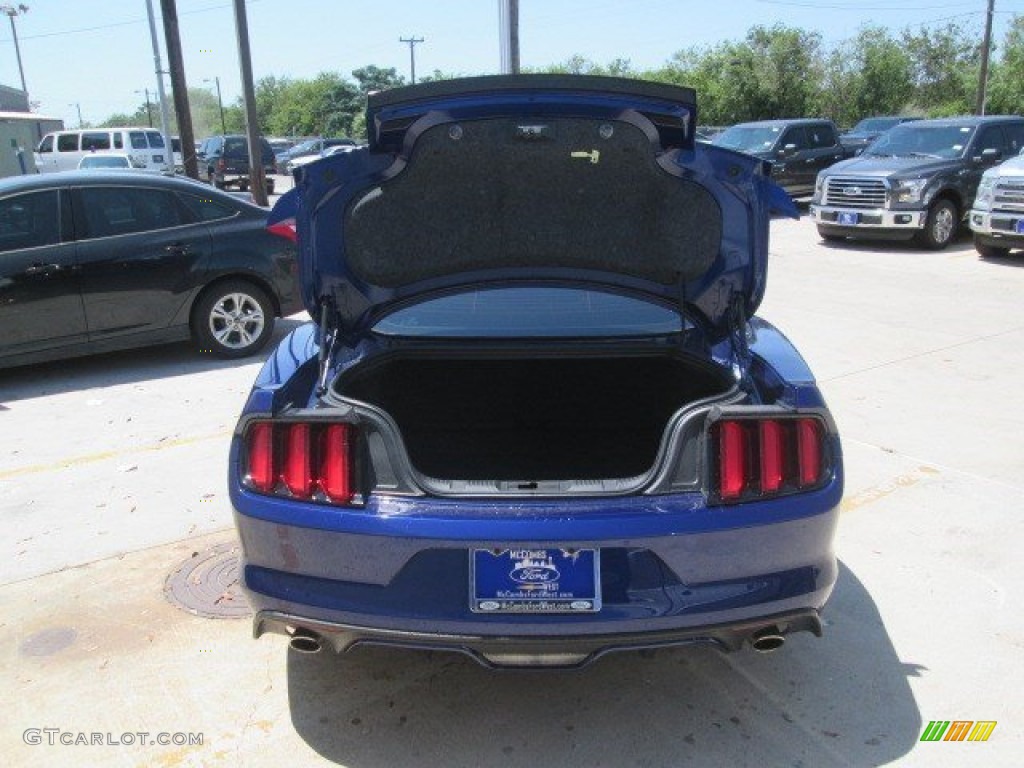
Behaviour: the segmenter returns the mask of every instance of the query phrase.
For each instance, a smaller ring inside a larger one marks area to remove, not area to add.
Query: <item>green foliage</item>
[[[725,41],[711,47],[681,49],[655,70],[639,71],[624,57],[602,64],[577,54],[562,62],[532,71],[642,78],[696,88],[700,122],[708,126],[762,119],[803,116],[829,117],[846,128],[865,116],[896,114],[935,116],[972,113],[975,104],[980,63],[980,33],[950,22],[944,26],[907,28],[897,35],[878,25],[866,25],[852,38],[826,48],[819,33],[781,25],[751,27],[742,39]],[[365,138],[365,106],[367,93],[406,85],[396,69],[367,65],[351,72],[351,80],[335,72],[323,72],[311,79],[268,76],[256,83],[256,111],[263,134],[287,136],[323,135]],[[990,66],[988,112],[1014,114],[1024,112],[1024,17],[1015,17]],[[212,88],[189,89],[195,136],[221,132],[220,111]],[[244,131],[244,113],[240,102],[224,106],[224,121],[229,132]],[[148,124],[144,103],[132,114],[113,115],[101,125]],[[435,71],[419,81],[451,79],[465,74]],[[160,126],[157,105],[153,105],[154,125]]]

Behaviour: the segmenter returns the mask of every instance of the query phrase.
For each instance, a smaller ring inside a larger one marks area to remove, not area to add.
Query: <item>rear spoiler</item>
[[[591,102],[602,97],[609,99],[609,106],[636,110],[650,120],[657,130],[664,148],[693,149],[697,111],[695,89],[662,83],[624,78],[583,75],[538,74],[485,76],[435,81],[369,94],[366,117],[369,145],[371,152],[399,151],[407,129],[428,111],[489,106],[517,100],[517,96],[528,98],[559,94],[567,104],[574,98]]]

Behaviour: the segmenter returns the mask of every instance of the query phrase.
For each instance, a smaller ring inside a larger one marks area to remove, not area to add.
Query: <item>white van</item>
[[[116,127],[59,131],[46,134],[38,145],[35,154],[36,165],[40,173],[45,173],[77,169],[82,157],[96,153],[128,154],[134,166],[141,168],[160,169],[166,165],[167,153],[162,134],[155,129],[140,127]]]

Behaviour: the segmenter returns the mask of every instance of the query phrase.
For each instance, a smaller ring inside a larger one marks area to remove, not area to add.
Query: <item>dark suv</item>
[[[772,120],[737,124],[714,136],[712,140],[713,144],[748,154],[772,162],[771,178],[793,197],[809,197],[813,192],[816,175],[823,169],[851,155],[852,151],[840,144],[836,127],[831,120],[806,118]]]
[[[236,186],[243,191],[248,190],[250,173],[248,139],[242,135],[222,135],[207,138],[202,144],[197,154],[199,175],[200,179],[211,183],[218,188],[223,189],[230,186]],[[261,137],[262,159],[265,174],[274,174],[275,155],[269,143]],[[268,177],[266,183],[268,195],[274,193],[274,180]]]
[[[915,239],[926,248],[942,249],[952,241],[972,205],[984,170],[1017,153],[1024,144],[1024,116],[985,116],[914,121],[894,127],[874,141],[861,155],[826,169],[818,177],[810,212],[823,239],[834,240],[850,237],[901,240]]]

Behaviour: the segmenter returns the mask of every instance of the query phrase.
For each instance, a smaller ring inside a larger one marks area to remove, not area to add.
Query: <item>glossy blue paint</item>
[[[709,144],[693,149],[671,149],[667,154],[679,177],[698,182],[714,196],[729,226],[723,227],[719,258],[703,275],[685,284],[666,285],[639,278],[591,270],[556,268],[503,268],[457,273],[394,287],[374,286],[363,281],[347,266],[343,222],[349,204],[403,169],[419,132],[440,123],[480,120],[497,115],[529,114],[532,120],[566,116],[616,121],[634,121],[638,112],[676,114],[679,106],[637,97],[595,95],[587,92],[547,94],[536,91],[509,91],[491,95],[450,96],[416,103],[417,121],[407,129],[404,149],[397,153],[373,153],[369,146],[327,158],[297,171],[295,188],[280,199],[270,217],[271,222],[294,217],[300,241],[299,260],[305,307],[315,316],[321,297],[331,297],[339,312],[346,341],[353,342],[384,315],[409,302],[485,284],[589,285],[597,288],[644,296],[671,307],[686,307],[709,336],[719,338],[727,334],[731,305],[737,296],[742,297],[746,316],[753,314],[764,295],[768,252],[768,227],[772,214],[798,216],[790,199],[767,177],[763,161]]]
[[[310,323],[289,334],[260,371],[231,444],[228,485],[243,549],[243,579],[260,628],[263,615],[290,616],[294,625],[325,628],[359,627],[362,634],[408,632],[427,644],[445,644],[443,634],[489,638],[559,639],[553,653],[596,637],[722,627],[770,626],[777,616],[797,612],[817,614],[827,600],[838,575],[833,545],[844,482],[840,440],[812,372],[791,342],[769,322],[749,316],[763,298],[767,271],[769,218],[774,214],[796,215],[789,198],[767,180],[761,162],[715,147],[674,147],[664,155],[680,175],[708,188],[721,208],[724,225],[719,257],[705,274],[683,286],[668,287],[633,278],[573,270],[534,270],[529,276],[511,268],[449,276],[389,290],[360,283],[345,266],[341,225],[346,205],[401,165],[416,139],[418,120],[455,121],[518,113],[624,118],[630,112],[691,108],[653,100],[583,93],[526,93],[514,90],[493,94],[446,95],[372,110],[373,129],[410,117],[402,151],[375,153],[365,148],[326,159],[299,172],[296,191],[282,198],[272,216],[297,218],[305,302],[312,313],[323,294],[334,299],[347,330],[328,365],[327,377],[422,341],[373,335],[369,330],[380,317],[411,302],[484,285],[565,285],[632,295],[685,311],[684,330],[647,339],[650,348],[677,348],[731,370],[744,396],[727,411],[741,416],[764,408],[788,414],[804,412],[823,419],[830,475],[818,488],[775,498],[720,505],[710,503],[707,436],[693,437],[704,481],[688,492],[575,498],[465,498],[371,492],[358,505],[338,506],[252,492],[240,474],[243,430],[248,419],[283,416],[343,416],[346,406],[316,396],[319,329]],[[601,549],[602,609],[594,614],[481,615],[469,611],[469,554],[472,549],[512,546]],[[458,339],[427,340],[433,350],[459,350],[467,343]],[[615,339],[578,339],[578,347],[615,349]],[[490,340],[498,350],[507,340]],[[744,299],[737,315],[736,295]]]

